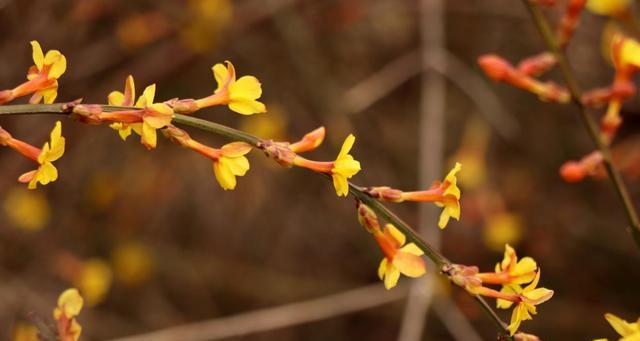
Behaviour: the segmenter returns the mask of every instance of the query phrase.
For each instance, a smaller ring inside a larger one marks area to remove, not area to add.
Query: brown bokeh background
[[[251,170],[233,191],[224,192],[215,181],[210,161],[161,139],[156,150],[149,152],[133,137],[124,142],[107,126],[88,126],[55,116],[1,117],[0,124],[15,136],[41,146],[56,119],[62,119],[68,150],[57,164],[61,178],[33,194],[21,193],[15,179],[32,165],[9,149],[0,150],[0,339],[10,339],[13,327],[33,313],[48,320],[58,294],[74,284],[76,270],[88,259],[102,259],[115,274],[109,290],[94,306],[85,308],[80,317],[84,340],[106,340],[313,298],[374,283],[381,252],[356,221],[353,199],[337,199],[329,183],[305,170],[281,168],[254,151],[250,156]],[[60,81],[59,102],[83,97],[86,103],[104,103],[110,90],[121,90],[126,74],[134,75],[139,93],[148,84],[157,83],[157,99],[203,97],[215,89],[211,65],[231,59],[240,75],[251,74],[260,79],[269,113],[245,118],[221,107],[202,111],[197,116],[277,139],[294,140],[320,125],[327,126],[327,141],[311,158],[333,160],[345,136],[352,131],[358,138],[353,153],[364,169],[354,179],[357,184],[416,188],[420,109],[420,76],[411,76],[365,107],[358,105],[378,95],[353,91],[365,80],[405,55],[401,70],[415,70],[420,43],[418,1],[373,0],[327,1],[287,0],[22,1],[0,0],[0,88],[10,88],[22,81],[31,62],[29,40],[38,39],[45,49],[58,49],[66,55],[70,67]],[[543,44],[520,3],[504,0],[477,1],[446,1],[446,48],[464,68],[484,81],[471,90],[488,92],[500,100],[484,110],[456,85],[470,80],[447,81],[445,145],[446,161],[471,152],[477,165],[473,186],[461,179],[463,218],[442,231],[442,250],[452,261],[491,269],[503,254],[492,240],[506,238],[523,255],[534,257],[542,267],[543,285],[557,292],[523,328],[547,340],[580,340],[615,335],[601,315],[610,311],[630,321],[638,318],[638,253],[625,229],[624,214],[607,180],[590,180],[572,185],[562,182],[557,171],[563,162],[586,154],[593,149],[573,107],[543,103],[530,94],[485,80],[474,60],[483,53],[497,52],[513,62],[542,50]],[[233,338],[237,340],[388,340],[397,337],[405,299],[393,303],[321,321]],[[608,85],[614,72],[602,57],[600,42],[605,19],[586,13],[568,52],[583,88]],[[465,292],[452,287],[437,294],[452,299],[485,340],[495,338],[494,327]],[[618,154],[632,157],[637,151],[637,100],[625,106],[625,125],[616,144]],[[424,340],[449,340],[453,338],[436,315],[428,314]],[[392,209],[411,224],[417,223],[417,204],[391,204]],[[226,139],[188,129],[193,137],[215,147],[226,143]],[[632,196],[639,199],[637,174],[626,173]],[[24,228],[21,218],[40,221],[35,231]],[[500,213],[513,219],[492,229]],[[487,145],[485,152],[475,152],[476,143]],[[560,12],[551,9],[547,13],[554,21]],[[11,214],[11,210],[24,210],[24,216]]]

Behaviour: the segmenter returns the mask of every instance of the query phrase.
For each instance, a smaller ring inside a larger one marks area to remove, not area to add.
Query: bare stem
[[[421,237],[411,227],[382,204],[364,191],[362,187],[350,183],[350,194],[371,208],[380,218],[392,224],[404,233],[409,241],[415,243],[440,270],[450,268],[451,262],[443,255]],[[227,137],[235,141],[245,142],[259,149],[263,140],[258,137],[230,127],[195,117],[175,114],[173,122]],[[28,105],[0,105],[0,116],[7,115],[34,114],[44,113],[68,115],[71,111],[66,104],[44,104]],[[498,327],[499,332],[508,340],[514,340],[510,336],[505,324],[482,297],[474,296],[479,303]],[[131,109],[134,107],[125,107],[101,105],[105,112]],[[326,177],[330,179],[329,175],[322,174]]]
[[[581,99],[582,94],[575,75],[568,62],[565,53],[560,47],[547,21],[538,6],[529,0],[521,0],[530,14],[538,30],[542,36],[548,49],[554,54],[563,77],[571,95],[572,101],[579,110],[579,115],[593,142],[602,155],[605,168],[609,178],[622,204],[628,220],[630,232],[634,239],[639,249],[640,247],[640,221],[625,184],[620,173],[613,163],[609,146],[600,136],[598,125],[594,119],[590,114],[587,107],[583,103]]]

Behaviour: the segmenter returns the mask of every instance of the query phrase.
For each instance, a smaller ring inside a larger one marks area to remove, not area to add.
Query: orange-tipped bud
[[[531,76],[536,76],[541,74],[547,71],[552,68],[556,64],[556,60],[552,53],[548,52],[544,52],[542,53],[523,60],[518,64],[517,69],[526,75]]]
[[[586,0],[570,0],[567,5],[567,8],[561,22],[558,33],[558,38],[561,49],[562,48],[566,47],[571,39],[578,24],[580,14],[584,8],[586,4]]]
[[[195,112],[199,109],[197,104],[195,100],[193,99],[182,99],[180,100],[176,100],[172,102],[168,103],[173,109],[174,113],[179,114],[187,115],[191,114]]]
[[[459,264],[453,264],[450,268],[442,270],[447,273],[453,283],[463,288],[474,295],[477,294],[478,289],[482,287],[482,281],[476,276],[479,272],[478,267],[474,266],[467,266]]]
[[[297,155],[289,147],[288,143],[284,142],[275,142],[271,140],[263,140],[260,144],[260,148],[264,151],[267,156],[273,159],[282,166],[288,168],[293,166]]]
[[[569,183],[574,183],[582,181],[587,175],[583,167],[580,162],[574,161],[569,161],[561,166],[559,173],[563,180]]]
[[[519,332],[514,335],[514,339],[517,341],[541,341],[541,339],[535,335],[523,333],[524,332]]]
[[[83,123],[94,125],[99,125],[103,122],[99,115],[103,112],[102,106],[98,105],[87,105],[80,104],[73,106],[71,118],[75,119]]]
[[[479,65],[490,78],[496,81],[506,81],[513,69],[512,65],[500,56],[494,54],[482,55],[478,60]]]
[[[366,205],[359,201],[357,201],[357,206],[358,220],[361,225],[370,233],[380,232],[380,227],[378,219],[376,214]]]
[[[1,127],[0,128],[0,145],[7,146],[8,143],[12,138],[11,134],[5,130]]]
[[[289,147],[294,153],[302,153],[310,151],[315,149],[322,144],[325,137],[325,127],[320,127],[307,134],[299,141],[291,144]]]
[[[384,186],[380,187],[374,187],[367,189],[368,194],[377,199],[386,201],[395,202],[400,202],[404,201],[403,192],[399,190],[389,187]]]

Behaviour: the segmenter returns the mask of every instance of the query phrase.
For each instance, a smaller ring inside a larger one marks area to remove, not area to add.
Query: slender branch
[[[609,146],[601,137],[599,133],[598,125],[594,119],[590,114],[587,107],[581,101],[581,91],[574,73],[567,60],[565,53],[560,47],[547,21],[538,6],[529,0],[522,0],[544,40],[547,47],[554,55],[571,96],[573,102],[579,110],[580,117],[592,140],[596,147],[603,156],[603,162],[607,173],[618,196],[621,201],[630,226],[630,231],[639,249],[640,247],[640,220],[620,173],[613,163]]]
[[[392,224],[405,234],[408,241],[415,243],[436,266],[442,271],[449,268],[452,264],[448,259],[427,242],[412,228],[400,218],[378,201],[365,192],[362,187],[349,183],[349,191],[351,195],[372,209],[378,217]],[[173,122],[227,137],[233,140],[245,142],[259,149],[263,140],[253,135],[216,123],[190,116],[175,114]],[[68,104],[40,104],[36,105],[0,105],[0,116],[11,115],[47,113],[68,115],[71,111]],[[483,298],[479,296],[474,296],[498,327],[499,332],[508,340],[514,340],[510,336],[505,324],[497,315]],[[140,108],[100,105],[105,112],[121,110],[139,109]],[[329,180],[331,176],[325,175]]]

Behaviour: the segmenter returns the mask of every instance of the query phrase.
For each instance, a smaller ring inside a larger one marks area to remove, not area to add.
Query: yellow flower
[[[483,232],[484,241],[488,248],[494,251],[498,251],[502,250],[505,244],[512,243],[517,244],[522,238],[524,227],[520,218],[520,217],[513,213],[502,211],[498,212],[492,213],[487,216]]]
[[[440,201],[436,201],[435,204],[440,207],[444,207],[439,219],[438,226],[442,229],[444,229],[448,223],[449,219],[452,217],[457,220],[459,220],[460,214],[460,205],[459,201],[461,193],[457,185],[457,180],[456,175],[461,169],[461,163],[456,163],[453,169],[448,173],[443,182],[442,185],[444,189],[443,195],[444,199]]]
[[[522,321],[531,320],[533,315],[537,314],[536,306],[549,300],[553,296],[554,292],[551,290],[544,288],[535,288],[538,284],[540,276],[540,271],[538,271],[535,276],[534,280],[526,287],[523,289],[517,283],[506,287],[509,290],[502,291],[509,294],[515,294],[519,295],[521,300],[513,310],[510,323],[508,329],[512,336],[517,331]]]
[[[121,138],[124,140],[130,135],[132,130],[141,136],[141,142],[149,149],[155,148],[157,143],[157,129],[163,128],[171,123],[173,116],[173,110],[166,103],[154,103],[155,92],[156,88],[155,84],[146,87],[143,93],[133,105],[133,101],[135,97],[135,88],[133,76],[128,76],[125,82],[125,89],[124,93],[117,91],[109,93],[108,100],[110,105],[125,106],[133,106],[144,109],[140,112],[134,111],[129,111],[115,112],[102,114],[102,116],[117,121],[109,126],[118,131]],[[124,119],[130,119],[132,115],[141,115],[141,122],[126,123]],[[117,120],[122,119],[122,121]]]
[[[495,267],[495,272],[499,277],[501,273],[507,275],[507,279],[494,284],[503,284],[502,293],[511,293],[515,290],[511,287],[514,284],[518,285],[528,283],[534,280],[540,274],[537,271],[537,264],[533,258],[529,257],[525,257],[518,261],[518,259],[515,251],[510,245],[506,244],[505,247],[504,257],[501,263],[497,263]],[[512,306],[512,302],[498,298],[497,303],[497,308],[507,309]],[[493,283],[490,278],[480,276],[484,283]]]
[[[258,101],[262,94],[261,83],[253,76],[244,76],[236,80],[236,74],[232,62],[226,61],[226,66],[220,63],[213,66],[212,70],[218,86],[213,95],[196,101],[198,108],[202,108],[221,104],[228,105],[229,109],[244,115],[249,115],[266,112],[266,108],[264,104]]]
[[[636,68],[640,68],[640,44],[635,40],[631,38],[620,35],[613,38],[613,43],[612,43],[614,51],[611,53],[614,55],[613,60],[620,63],[622,67],[630,65]],[[616,52],[619,53],[617,61],[615,57]],[[619,51],[615,51],[616,48],[619,48]]]
[[[609,323],[622,338],[618,339],[621,341],[636,341],[640,340],[640,318],[634,323],[630,323],[610,313],[606,313],[605,317]],[[607,340],[605,339],[599,339],[593,341],[603,340]]]
[[[82,292],[88,306],[94,306],[103,301],[111,286],[112,278],[112,271],[109,265],[105,261],[98,259],[90,259],[82,263],[82,268],[76,279],[74,280],[74,284]]]
[[[352,148],[355,141],[355,135],[350,134],[345,140],[341,149],[333,165],[331,172],[334,187],[338,196],[347,196],[349,189],[348,179],[357,174],[361,169],[360,162],[354,159],[349,153]]]
[[[22,322],[16,324],[13,330],[13,336],[12,341],[39,341],[38,333],[38,329],[33,325]]]
[[[43,99],[46,104],[53,103],[57,95],[58,84],[57,79],[61,77],[66,70],[67,65],[65,56],[57,50],[51,50],[44,54],[39,43],[31,40],[33,61],[35,65],[30,68],[27,77],[28,81],[33,81],[37,80],[42,83],[30,101],[33,104],[39,103]]]
[[[384,232],[377,230],[373,231],[374,237],[385,255],[378,268],[378,275],[380,279],[384,281],[385,288],[390,289],[396,286],[401,274],[409,277],[416,278],[420,277],[426,273],[426,266],[424,260],[420,257],[425,253],[413,243],[405,244],[406,240],[406,236],[394,226],[388,223],[384,228]]]
[[[80,295],[77,289],[71,288],[66,290],[59,296],[58,300],[58,304],[54,311],[53,315],[55,319],[59,319],[63,314],[67,319],[71,319],[79,315],[83,305],[84,301]]]
[[[65,149],[65,139],[61,134],[61,122],[57,121],[55,126],[50,135],[50,142],[46,143],[37,157],[37,161],[40,166],[37,170],[30,171],[20,176],[19,181],[23,183],[28,183],[28,189],[35,189],[38,182],[45,185],[58,179],[58,171],[52,162],[57,160],[63,156]]]
[[[9,223],[19,228],[30,231],[38,231],[45,227],[50,218],[50,207],[45,195],[41,192],[29,191],[20,186],[9,190],[4,200],[4,211]]]
[[[143,283],[149,279],[153,271],[153,258],[151,250],[145,245],[139,242],[134,241],[130,241],[116,247],[112,253],[112,259],[115,277],[120,282],[129,286],[135,286]]]
[[[220,150],[221,154],[217,160],[213,162],[213,167],[216,178],[221,187],[226,190],[231,190],[235,189],[237,183],[236,176],[244,176],[250,168],[249,160],[244,156],[251,150],[251,146],[243,142],[234,142],[223,146]]]
[[[631,3],[631,0],[587,0],[586,8],[592,12],[596,14],[610,16],[616,16],[620,15],[626,11],[629,7]]]

